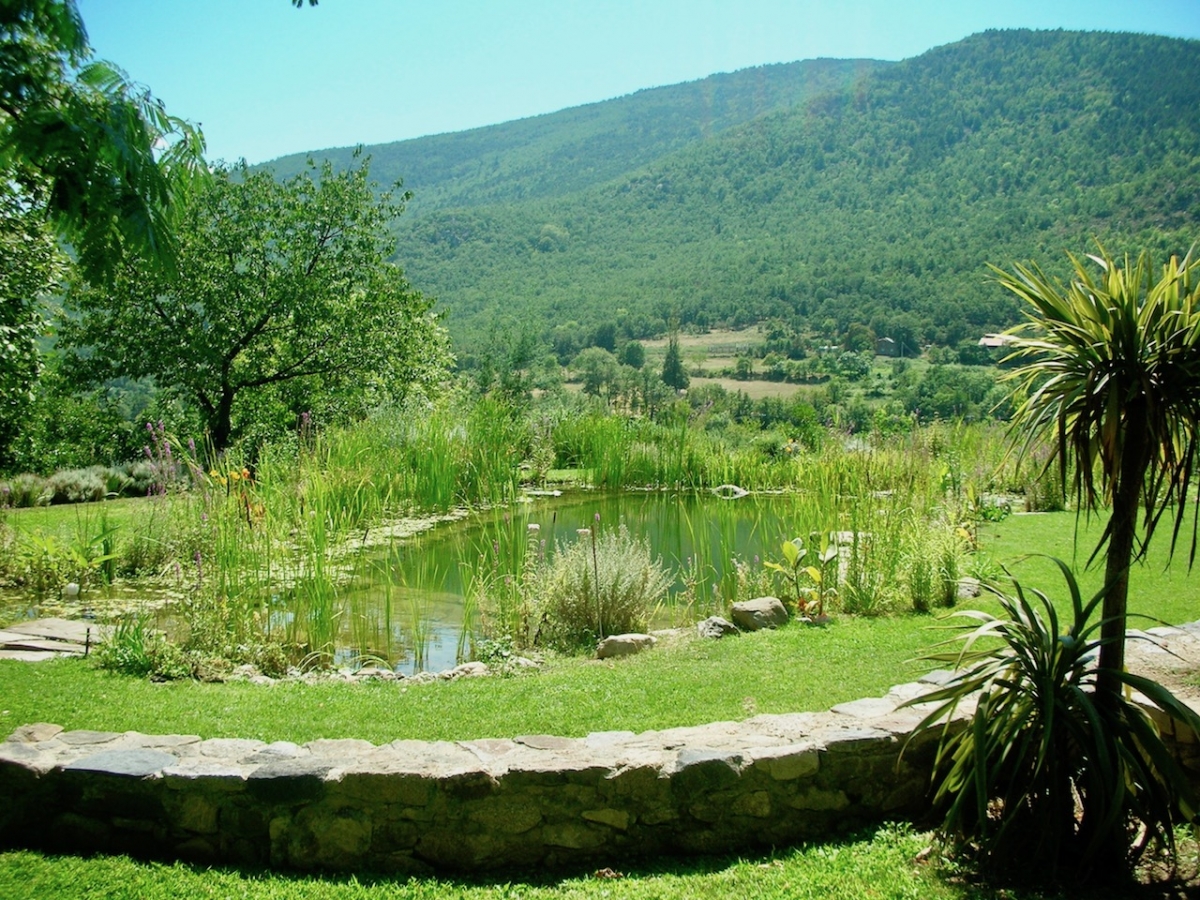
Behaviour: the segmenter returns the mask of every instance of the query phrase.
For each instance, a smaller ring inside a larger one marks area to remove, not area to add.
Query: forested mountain
[[[782,98],[793,75],[806,84],[753,118],[745,99],[724,103],[708,135],[695,121],[708,82],[641,94],[508,126],[517,130],[504,139],[486,129],[414,142],[373,149],[381,178],[406,165],[406,183],[424,199],[400,222],[398,258],[415,286],[438,297],[454,336],[468,349],[494,331],[522,330],[554,341],[561,353],[585,344],[598,326],[612,324],[631,338],[660,333],[673,318],[686,327],[780,319],[822,340],[843,338],[855,323],[903,343],[956,343],[1013,323],[1016,307],[989,279],[986,265],[1033,259],[1055,268],[1066,250],[1087,253],[1096,237],[1113,253],[1141,247],[1185,252],[1200,232],[1200,42],[1133,34],[1005,31],[983,33],[896,64],[800,64],[726,75],[728,85],[760,81],[763,97]],[[674,126],[654,130],[653,120],[673,121],[672,91],[687,89],[692,99]],[[828,91],[804,96],[819,74],[839,82]],[[636,101],[639,113],[620,111]]]
[[[488,127],[366,147],[372,161],[372,176],[384,184],[401,180],[414,195],[410,210],[414,214],[442,207],[473,206],[562,196],[624,176],[673,152],[747,122],[767,112],[792,107],[827,91],[845,88],[863,73],[893,64],[871,60],[814,60],[747,69],[681,84],[642,90],[624,97]],[[350,163],[354,147],[287,156],[268,164],[282,177],[302,170],[309,155],[327,158],[344,167]]]

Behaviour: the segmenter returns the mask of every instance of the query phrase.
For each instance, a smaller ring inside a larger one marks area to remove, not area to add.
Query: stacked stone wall
[[[71,730],[51,725],[25,726],[0,745],[0,841],[7,845],[301,869],[367,869],[404,872],[475,871],[521,865],[565,867],[611,863],[658,854],[738,851],[830,837],[887,818],[910,818],[923,814],[933,748],[930,739],[901,748],[922,713],[896,707],[923,687],[906,684],[881,700],[859,701],[825,713],[757,716],[753,719],[639,734],[612,731],[575,739],[543,735],[455,742],[317,740],[306,744]]]
[[[468,872],[519,866],[618,866],[633,858],[676,853],[740,852],[819,840],[888,819],[919,820],[928,815],[928,788],[937,735],[907,740],[927,710],[920,705],[900,708],[945,678],[935,673],[923,683],[900,685],[885,696],[842,704],[825,713],[775,715],[646,733],[603,732],[576,739],[542,735],[454,742],[319,740],[305,744],[66,730],[54,725],[25,725],[0,745],[0,844],[58,851],[127,853],[135,856],[298,869]],[[1200,746],[1194,734],[1165,719],[1159,723],[1180,761],[1200,774]]]

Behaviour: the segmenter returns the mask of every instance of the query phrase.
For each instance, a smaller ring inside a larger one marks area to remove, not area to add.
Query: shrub
[[[1025,509],[1029,512],[1050,512],[1061,511],[1066,508],[1066,499],[1058,470],[1052,466],[1043,470],[1026,485],[1025,492]]]
[[[150,461],[143,459],[121,465],[118,470],[124,477],[124,491],[127,496],[145,496],[151,493],[158,480],[156,467]]]
[[[597,528],[583,530],[578,541],[568,546],[561,545],[540,582],[538,604],[541,642],[558,649],[576,649],[590,645],[602,636],[644,630],[654,609],[665,597],[670,580],[660,561],[652,558],[648,542],[634,538],[623,525],[616,530],[596,534]]]
[[[107,493],[106,470],[102,467],[97,466],[89,468],[61,470],[55,473],[48,479],[47,484],[51,503],[69,503],[90,502],[103,500]]]
[[[943,812],[942,835],[959,850],[977,854],[983,868],[997,874],[1018,873],[1027,878],[1055,878],[1065,869],[1084,876],[1130,868],[1152,843],[1175,856],[1174,827],[1195,817],[1196,799],[1187,778],[1164,745],[1150,714],[1131,699],[1134,690],[1168,716],[1200,732],[1200,718],[1164,688],[1146,678],[1123,671],[1114,674],[1119,686],[1112,697],[1103,697],[1096,656],[1105,639],[1099,636],[1102,623],[1091,618],[1105,597],[1105,588],[1084,604],[1071,569],[1058,560],[1070,597],[1071,620],[1060,627],[1055,605],[1038,590],[1032,600],[1014,579],[1012,596],[996,591],[1003,617],[968,610],[953,615],[966,619],[961,647],[928,653],[924,659],[955,665],[958,673],[944,688],[911,701],[936,705],[913,734],[936,728],[943,734],[935,762],[935,803]],[[964,728],[948,726],[959,703],[976,703]]]
[[[48,505],[52,495],[48,488],[46,480],[36,475],[26,473],[15,476],[7,485],[8,489],[6,503],[15,508],[22,508]]]
[[[149,616],[144,613],[129,613],[119,619],[109,637],[97,647],[96,656],[98,664],[103,668],[125,674],[136,676],[154,675],[160,678],[182,678],[191,675],[191,666],[177,647],[166,640],[163,634],[151,626]]]

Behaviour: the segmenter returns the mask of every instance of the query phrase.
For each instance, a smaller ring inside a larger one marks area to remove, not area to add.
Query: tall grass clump
[[[515,647],[524,648],[534,646],[538,636],[537,610],[541,607],[547,569],[547,544],[540,534],[540,526],[536,523],[527,523],[523,542],[512,519],[506,516],[484,547],[475,548],[474,560],[466,559],[461,562],[465,576],[468,605],[478,615],[480,631],[485,639],[509,641]]]
[[[607,635],[644,631],[653,612],[665,597],[670,580],[660,561],[652,556],[648,542],[634,538],[622,524],[617,530],[600,531],[598,522],[590,529],[582,529],[578,540],[560,548],[543,573],[537,594],[538,641],[552,648],[568,650],[591,646],[598,639]]]
[[[503,547],[499,537],[478,555],[477,568],[468,567],[468,591],[472,607],[478,611],[483,639],[491,641],[504,640],[519,648],[542,646],[570,652],[594,645],[597,639],[608,635],[645,630],[652,616],[665,599],[671,580],[661,561],[653,556],[648,542],[634,537],[623,524],[616,529],[601,530],[598,518],[592,527],[580,529],[576,541],[559,543],[550,555],[535,523],[527,526],[523,542],[513,533]]]

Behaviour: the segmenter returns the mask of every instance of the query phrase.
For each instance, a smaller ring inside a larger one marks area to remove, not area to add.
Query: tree
[[[177,199],[204,170],[202,135],[184,121],[168,115],[162,106],[111,64],[92,61],[85,30],[74,0],[8,0],[0,5],[0,201],[0,297],[0,349],[0,465],[4,464],[42,365],[36,341],[44,326],[39,298],[53,289],[62,269],[56,247],[44,231],[47,222],[72,246],[83,275],[97,283],[109,278],[128,247],[158,267],[171,269],[175,252],[171,214]]]
[[[169,274],[130,262],[109,285],[84,287],[68,296],[80,319],[63,321],[63,342],[77,350],[81,373],[92,380],[121,375],[150,378],[188,398],[200,411],[215,450],[225,449],[240,428],[277,429],[306,410],[343,417],[361,412],[372,402],[398,398],[439,376],[448,357],[444,334],[431,311],[431,302],[409,287],[400,269],[385,260],[394,247],[388,227],[408,197],[389,191],[377,198],[368,179],[368,164],[335,173],[328,163],[279,183],[269,171],[251,171],[245,166],[217,171],[208,186],[194,194],[182,213],[177,271]]]
[[[174,245],[171,210],[194,179],[205,173],[202,134],[183,120],[167,114],[162,104],[110,63],[93,61],[84,26],[73,0],[12,0],[0,6],[0,171],[8,182],[19,185],[31,206],[44,211],[61,236],[75,248],[82,271],[91,280],[105,280],[128,248],[150,262],[169,268],[173,263]]]
[[[639,371],[645,365],[645,350],[643,345],[637,340],[629,340],[622,347],[619,356],[619,361],[623,364]]]
[[[593,346],[585,349],[578,354],[573,362],[572,367],[580,377],[584,393],[595,396],[603,396],[606,401],[610,401],[616,388],[620,373],[620,366],[613,354],[602,348]]]
[[[1167,509],[1173,509],[1172,553],[1188,506],[1187,495],[1196,460],[1200,418],[1200,260],[1171,258],[1157,276],[1149,254],[1117,262],[1101,248],[1099,255],[1088,257],[1100,268],[1098,277],[1080,260],[1071,255],[1074,272],[1069,286],[1049,278],[1037,267],[1016,266],[1013,274],[996,269],[1000,284],[1026,302],[1027,324],[1017,327],[1012,358],[1025,364],[1006,376],[1018,385],[1012,434],[1027,448],[1046,439],[1052,448],[1048,465],[1057,460],[1064,491],[1069,463],[1079,510],[1095,511],[1110,505],[1109,520],[1092,557],[1106,549],[1106,583],[1098,686],[1102,698],[1117,691],[1116,674],[1123,670],[1130,563],[1144,555],[1156,526]],[[1143,535],[1138,535],[1139,509],[1143,515]],[[1192,536],[1191,559],[1195,557],[1196,539]]]
[[[43,323],[38,307],[39,297],[57,283],[62,272],[64,260],[36,212],[27,208],[22,199],[9,185],[8,189],[0,188],[0,468],[11,464],[10,448],[26,416],[41,366],[37,342]]]
[[[669,387],[677,391],[684,390],[688,387],[690,380],[683,363],[677,335],[673,333],[669,339],[662,370],[662,381]]]

